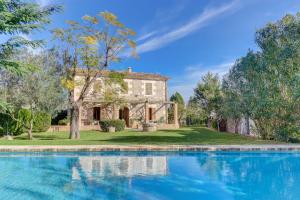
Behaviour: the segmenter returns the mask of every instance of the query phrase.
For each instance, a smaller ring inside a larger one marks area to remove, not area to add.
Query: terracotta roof
[[[101,76],[107,77],[108,76],[110,72],[116,72],[124,74],[124,78],[128,79],[132,79],[149,80],[157,80],[166,81],[170,78],[169,77],[163,76],[159,74],[150,73],[134,72],[122,71],[118,71],[102,70],[101,72]],[[78,75],[82,74],[87,71],[83,69],[78,69],[76,73]],[[97,70],[93,71],[96,72],[96,71]]]

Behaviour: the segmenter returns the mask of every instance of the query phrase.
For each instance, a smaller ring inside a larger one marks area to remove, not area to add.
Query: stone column
[[[144,107],[145,111],[145,115],[144,118],[145,116],[144,121],[145,123],[149,123],[149,106],[148,102],[145,102],[145,106]]]
[[[174,124],[176,125],[180,124],[178,122],[178,107],[177,103],[174,103],[173,105],[174,111],[173,109],[174,113]]]

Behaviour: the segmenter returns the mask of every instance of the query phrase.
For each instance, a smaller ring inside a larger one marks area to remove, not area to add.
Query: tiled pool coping
[[[88,151],[86,152],[93,151],[300,151],[300,145],[279,145],[274,145],[167,145],[163,146],[155,145],[74,145],[58,146],[60,145],[55,146],[51,145],[47,146],[47,145],[40,146],[36,145],[28,146],[12,146],[0,145],[0,152],[71,152]]]

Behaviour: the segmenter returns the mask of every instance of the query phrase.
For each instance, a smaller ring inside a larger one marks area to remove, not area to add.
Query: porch
[[[177,104],[173,102],[143,101],[131,101],[123,105],[117,105],[113,103],[101,102],[93,102],[89,101],[89,102],[84,103],[80,110],[80,130],[100,130],[99,121],[107,119],[124,119],[127,128],[141,129],[144,123],[155,123],[158,129],[174,129],[179,128],[178,117],[178,111]],[[171,110],[173,114],[173,119],[169,121],[168,112]]]

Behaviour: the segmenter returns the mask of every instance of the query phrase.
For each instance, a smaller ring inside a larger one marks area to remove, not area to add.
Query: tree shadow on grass
[[[240,137],[234,134],[217,132],[207,128],[196,128],[191,128],[186,129],[168,130],[160,131],[159,130],[160,134],[152,133],[147,133],[147,135],[144,134],[131,136],[120,136],[114,137],[100,141],[105,141],[109,143],[116,143],[123,144],[121,143],[136,144],[214,144],[218,143],[222,144],[233,143],[248,143],[256,140],[249,140],[248,138]],[[174,133],[174,135],[167,134],[169,133]],[[166,133],[166,135],[163,134]]]
[[[69,139],[66,137],[67,138],[60,137],[62,136],[52,135],[35,135],[33,134],[34,141],[35,140],[60,140]],[[26,136],[22,136],[20,137],[16,137],[15,140],[28,140],[28,137]]]

